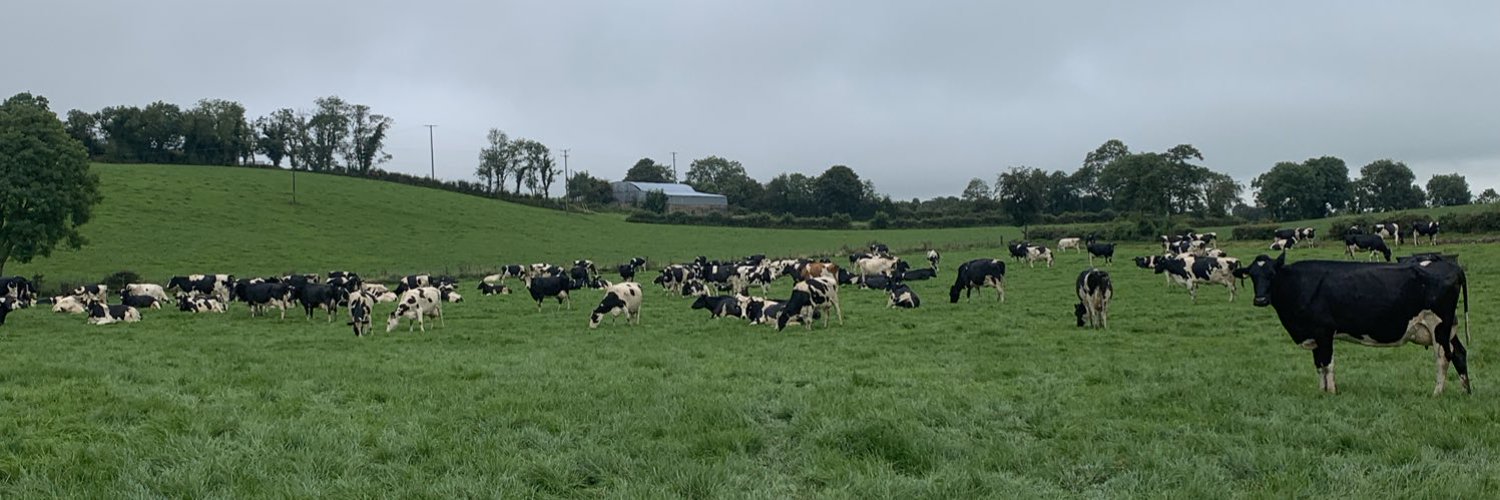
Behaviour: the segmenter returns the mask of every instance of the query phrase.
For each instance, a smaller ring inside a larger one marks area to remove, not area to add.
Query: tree
[[[544,192],[549,188],[558,171],[547,147],[538,141],[522,138],[515,140],[511,143],[515,157],[518,161],[513,163],[512,172],[514,176],[516,191],[519,195],[521,185],[524,183],[534,196],[540,192]]]
[[[1361,177],[1357,184],[1358,195],[1360,208],[1364,210],[1383,211],[1399,210],[1419,207],[1423,206],[1425,196],[1421,189],[1414,184],[1415,177],[1411,170],[1403,163],[1385,159],[1373,162],[1361,168]]]
[[[669,167],[657,164],[650,158],[642,158],[635,163],[627,172],[624,181],[643,182],[666,183],[674,183],[676,181]]]
[[[213,99],[199,100],[195,107],[183,113],[181,117],[181,126],[185,161],[192,164],[229,165],[237,164],[245,151],[253,149],[253,145],[246,138],[246,130],[250,127],[245,117],[245,108],[238,102]]]
[[[1343,210],[1353,199],[1353,184],[1348,177],[1348,170],[1343,160],[1330,156],[1307,159],[1303,163],[1279,162],[1269,171],[1255,178],[1251,186],[1257,189],[1256,199],[1258,204],[1270,211],[1277,220],[1288,220],[1322,218],[1334,211]]]
[[[1485,204],[1495,203],[1500,200],[1500,194],[1497,194],[1496,190],[1492,188],[1487,188],[1479,195],[1475,201],[1476,203]]]
[[[369,106],[357,104],[347,107],[348,141],[344,146],[345,165],[349,170],[366,174],[376,166],[390,160],[392,156],[384,152],[383,147],[387,132],[393,124],[393,120],[383,115],[371,113]]]
[[[1025,233],[1030,224],[1034,223],[1042,212],[1045,202],[1047,175],[1045,171],[1023,166],[1011,168],[1008,172],[1000,174],[996,182],[997,196],[1003,209],[1015,223],[1022,226]]]
[[[302,125],[296,113],[290,109],[285,108],[274,111],[269,115],[258,118],[255,123],[257,134],[255,145],[256,152],[265,156],[271,161],[273,166],[280,167],[282,159],[294,156],[292,152],[298,132]]]
[[[335,155],[342,151],[349,131],[350,120],[348,103],[336,96],[330,96],[315,100],[317,109],[307,121],[307,141],[298,151],[303,166],[314,171],[324,171],[336,168]]]
[[[592,205],[606,205],[614,202],[612,185],[606,180],[593,177],[586,171],[581,171],[573,174],[566,182],[566,198]]]
[[[641,208],[654,213],[661,214],[667,211],[669,204],[668,196],[661,190],[652,190],[647,192],[641,204]]]
[[[1231,215],[1233,210],[1240,202],[1240,196],[1243,191],[1243,186],[1228,175],[1220,173],[1210,173],[1204,187],[1205,205],[1205,215],[1220,217]]]
[[[99,127],[99,120],[95,115],[76,109],[68,111],[65,126],[68,135],[81,142],[91,157],[103,154],[103,142]]]
[[[699,191],[725,195],[729,204],[743,207],[761,196],[763,188],[757,181],[749,177],[742,165],[738,162],[715,156],[693,160],[684,182]]]
[[[1434,175],[1426,185],[1427,193],[1432,206],[1447,206],[1466,205],[1472,202],[1472,195],[1465,177],[1458,173],[1443,175]]]
[[[813,187],[814,179],[801,173],[784,173],[774,178],[766,184],[765,191],[761,199],[760,206],[765,211],[784,214],[788,213],[801,216],[811,215],[816,204],[816,200]]]
[[[1137,153],[1117,158],[1100,171],[1099,182],[1101,190],[1109,194],[1112,205],[1116,210],[1167,215],[1172,211],[1175,192],[1169,186],[1179,180],[1174,177],[1177,169],[1165,156],[1155,153]]]
[[[479,152],[479,164],[474,173],[484,182],[486,191],[492,194],[502,189],[511,165],[511,157],[514,151],[511,145],[511,141],[506,133],[498,129],[492,128],[487,133],[486,146]]]
[[[139,128],[142,150],[137,151],[137,155],[141,161],[153,163],[175,163],[181,161],[183,144],[182,121],[182,112],[177,105],[159,101],[151,103],[139,112]]]
[[[865,187],[856,173],[847,166],[836,165],[829,168],[813,182],[813,192],[818,202],[819,207],[823,209],[819,215],[846,214],[852,216],[860,216],[865,204]]]
[[[968,183],[961,196],[964,201],[972,203],[980,203],[992,200],[993,191],[985,181],[979,178],[972,178]]]
[[[90,171],[87,151],[82,143],[69,136],[63,124],[49,108],[49,102],[43,97],[21,92],[0,104],[0,275],[8,261],[29,262],[37,256],[47,257],[60,242],[75,250],[87,242],[77,228],[90,220],[93,206],[101,200],[97,176]]]

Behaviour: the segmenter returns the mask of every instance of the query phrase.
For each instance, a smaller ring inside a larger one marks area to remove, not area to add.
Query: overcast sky
[[[1432,173],[1464,172],[1475,192],[1500,184],[1500,2],[1252,2],[1230,7],[1219,2],[978,2],[706,1],[524,2],[376,1],[49,0],[11,3],[6,9],[0,91],[45,94],[58,112],[164,100],[186,106],[203,97],[242,101],[253,118],[281,107],[310,108],[315,97],[335,94],[394,118],[387,169],[419,174],[428,171],[427,123],[436,124],[436,163],[440,178],[469,178],[489,127],[572,151],[570,165],[613,180],[644,155],[666,164],[676,150],[679,173],[694,159],[714,154],[736,160],[763,182],[782,172],[816,173],[844,163],[897,199],[958,194],[971,176],[987,179],[1018,165],[1073,171],[1087,152],[1113,137],[1137,150],[1160,151],[1183,142],[1199,147],[1208,165],[1245,183],[1277,162],[1331,154],[1347,160],[1353,172],[1374,159],[1391,158],[1410,164],[1422,185]]]

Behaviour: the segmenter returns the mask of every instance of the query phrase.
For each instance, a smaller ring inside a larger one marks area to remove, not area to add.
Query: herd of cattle
[[[1285,262],[1286,251],[1297,245],[1316,245],[1316,233],[1310,228],[1278,229],[1272,249],[1282,251],[1278,258],[1260,254],[1247,266],[1217,248],[1215,233],[1189,233],[1161,238],[1162,254],[1134,258],[1137,266],[1166,276],[1166,283],[1185,287],[1195,302],[1199,284],[1225,285],[1233,302],[1239,283],[1248,278],[1254,283],[1255,306],[1272,306],[1295,342],[1312,351],[1323,390],[1334,392],[1332,339],[1349,340],[1372,346],[1394,346],[1410,342],[1437,348],[1437,393],[1443,390],[1449,363],[1454,366],[1466,391],[1470,389],[1465,347],[1453,333],[1458,297],[1464,298],[1467,329],[1467,282],[1454,257],[1430,253],[1401,258],[1394,264],[1327,261]],[[402,319],[424,332],[428,317],[443,325],[443,303],[462,302],[456,278],[423,274],[405,276],[394,287],[366,282],[355,273],[335,271],[323,276],[313,274],[241,279],[225,274],[175,276],[165,286],[137,282],[113,291],[104,285],[81,286],[68,295],[48,298],[54,312],[85,315],[89,324],[142,321],[142,309],[160,309],[169,304],[188,313],[225,313],[232,302],[244,303],[251,316],[263,316],[273,307],[285,318],[285,309],[300,306],[309,320],[321,309],[331,323],[342,307],[356,336],[368,335],[376,303],[396,303],[386,320],[386,332],[395,331]],[[926,267],[916,268],[881,244],[872,244],[868,251],[849,255],[847,265],[827,259],[769,259],[761,254],[728,261],[699,257],[690,262],[663,266],[652,281],[665,293],[691,299],[691,309],[707,311],[711,318],[739,318],[751,324],[773,325],[778,332],[795,323],[810,329],[819,317],[827,328],[832,317],[844,322],[840,288],[883,290],[889,308],[920,308],[922,301],[908,282],[937,278],[942,257],[935,249],[925,252]],[[477,289],[483,295],[510,295],[509,278],[520,281],[540,311],[549,298],[572,309],[571,294],[585,288],[603,290],[603,298],[589,316],[589,328],[597,328],[605,316],[625,316],[627,324],[639,324],[644,292],[636,278],[648,261],[638,257],[616,267],[622,281],[614,284],[602,278],[592,260],[577,260],[568,268],[547,264],[509,265],[480,280]],[[1109,272],[1091,266],[1097,258],[1112,264],[1115,246],[1092,235],[1058,240],[1056,251],[1088,252],[1090,267],[1077,276],[1074,312],[1078,327],[1107,328],[1113,282]],[[1006,261],[980,257],[957,266],[948,299],[953,304],[979,290],[994,288],[997,302],[1005,302]],[[1344,236],[1347,257],[1368,250],[1391,256],[1384,239],[1401,239],[1396,224],[1377,224],[1371,234],[1352,227]],[[35,285],[22,277],[0,277],[0,326],[9,312],[40,302]],[[1054,266],[1054,250],[1022,241],[1007,244],[1011,257],[1033,268],[1039,262]],[[783,301],[768,298],[771,283],[783,277],[792,279],[791,295]],[[1416,233],[1436,243],[1437,223],[1415,227]]]

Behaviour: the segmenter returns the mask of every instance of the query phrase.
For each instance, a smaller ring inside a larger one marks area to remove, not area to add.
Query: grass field
[[[447,307],[446,327],[424,333],[381,333],[357,340],[342,323],[248,317],[242,305],[223,316],[147,310],[143,323],[97,327],[38,308],[13,313],[0,331],[0,497],[472,497],[929,497],[1488,497],[1500,490],[1500,387],[1489,362],[1499,246],[1449,245],[1470,271],[1475,395],[1455,391],[1432,398],[1432,353],[1413,346],[1382,350],[1343,343],[1336,346],[1340,395],[1320,394],[1308,352],[1292,344],[1269,309],[1251,308],[1249,290],[1231,304],[1223,287],[1201,289],[1198,303],[1127,260],[1156,250],[1145,245],[1123,248],[1111,270],[1117,286],[1108,332],[1074,328],[1072,280],[1086,267],[1084,255],[1062,254],[1055,269],[1010,267],[1006,304],[989,295],[948,305],[949,271],[968,258],[1005,255],[999,248],[947,252],[939,279],[914,285],[925,304],[912,312],[888,309],[880,292],[844,289],[845,326],[783,331],[718,319],[649,287],[642,326],[585,326],[599,292],[580,292],[575,309],[537,311],[526,296],[480,297]],[[727,255],[844,243],[834,235],[803,243],[806,232],[748,231],[738,237],[689,238],[702,228],[651,227],[670,234],[635,239],[631,250],[656,256]],[[480,259],[491,247],[535,251],[501,261],[563,260],[579,253],[605,261],[609,239],[560,239],[556,252],[535,241],[459,231],[428,259],[448,251]],[[403,266],[400,252],[387,255],[287,219],[314,204],[308,201],[261,223],[246,217],[237,224],[298,228],[308,248],[354,248],[319,262],[297,253],[285,259],[310,267]],[[115,270],[104,240],[129,232],[95,227],[95,247],[57,258],[92,275]],[[282,256],[254,257],[259,249],[228,246],[193,265],[217,270],[213,259],[240,259],[264,272],[282,270]],[[506,217],[557,217],[626,238],[637,226],[612,227],[607,216],[571,216],[506,206]],[[893,243],[992,237],[985,231],[917,232],[878,236]],[[136,240],[163,257],[144,273],[181,272],[166,236]],[[1291,259],[1340,258],[1340,248],[1295,250]],[[1263,245],[1227,244],[1230,254],[1249,258]],[[464,229],[514,227],[512,233],[539,234],[508,220]],[[414,224],[402,229],[437,239],[446,230]],[[486,220],[472,211],[442,211],[452,220]],[[383,245],[402,246],[402,238],[371,230]],[[445,205],[464,206],[464,197],[433,193]],[[60,274],[64,264],[38,262],[29,267]],[[772,296],[786,296],[789,282],[781,281]],[[869,233],[850,232],[851,243],[866,241]]]

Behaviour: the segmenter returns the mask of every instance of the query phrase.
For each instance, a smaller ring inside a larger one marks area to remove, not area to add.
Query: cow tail
[[[1468,349],[1473,349],[1472,339],[1470,331],[1468,289],[1466,279],[1462,288],[1464,307],[1464,325],[1465,343],[1468,344]]]

